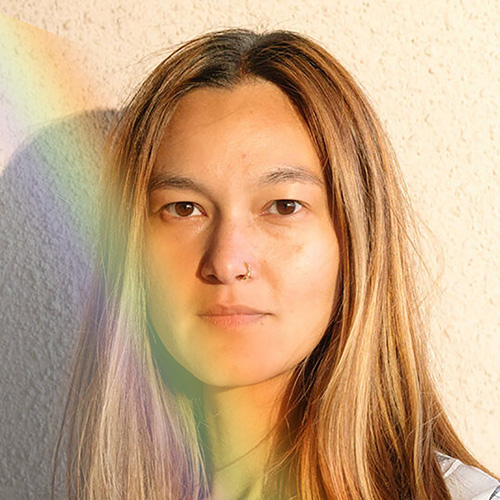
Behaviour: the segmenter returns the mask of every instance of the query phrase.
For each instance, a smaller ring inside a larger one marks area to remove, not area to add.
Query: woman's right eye
[[[202,211],[197,206],[197,205],[191,202],[173,202],[166,205],[162,207],[161,211],[165,210],[168,214],[178,218],[188,218],[192,215],[203,215]],[[198,213],[195,212],[198,211]]]

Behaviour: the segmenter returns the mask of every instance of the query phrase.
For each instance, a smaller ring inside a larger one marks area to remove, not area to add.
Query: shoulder
[[[445,481],[453,500],[500,500],[500,482],[479,469],[465,464],[457,459],[448,456],[441,453],[437,453],[437,458],[441,468]]]

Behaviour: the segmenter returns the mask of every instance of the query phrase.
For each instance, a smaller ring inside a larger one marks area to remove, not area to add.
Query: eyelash
[[[169,203],[163,206],[160,211],[165,210],[171,215],[176,218],[183,219],[191,218],[191,214],[184,216],[176,215],[169,210],[170,206],[175,209],[176,205],[183,205],[181,204],[191,205],[195,208],[201,211],[197,204],[187,201],[183,201],[179,202],[175,202]],[[304,204],[298,200],[286,199],[277,199],[279,200],[274,200],[270,207],[279,202],[291,202],[296,204],[300,208],[289,214],[272,213],[272,215],[278,215],[282,217],[290,217],[295,215],[299,212],[304,208]],[[200,215],[204,215],[202,212]]]

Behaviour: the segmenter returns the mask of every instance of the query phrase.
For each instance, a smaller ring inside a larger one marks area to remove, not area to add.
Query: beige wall
[[[22,78],[27,79],[17,93],[1,93],[0,109],[12,113],[22,108],[23,122],[15,129],[5,114],[0,118],[0,132],[9,139],[0,143],[4,180],[25,134],[36,132],[44,121],[21,95],[44,96],[47,119],[62,118],[75,112],[119,105],[131,90],[160,59],[168,47],[210,29],[234,26],[264,29],[293,29],[313,36],[337,56],[360,81],[379,112],[394,143],[415,209],[433,232],[425,251],[431,270],[438,278],[430,299],[431,339],[442,395],[460,434],[476,455],[493,470],[500,474],[500,360],[500,208],[500,182],[497,167],[500,155],[500,4],[494,0],[377,0],[264,1],[198,0],[123,2],[109,0],[87,2],[42,0],[21,2],[0,0],[1,12],[74,42],[60,41],[60,53],[50,59],[63,70],[37,71],[37,85],[27,78],[42,56],[44,43],[38,42],[17,54],[3,34],[0,41],[8,60],[10,84],[15,80],[17,60],[25,58]],[[14,380],[9,387],[21,415],[23,402],[30,393],[28,379],[38,376],[28,367],[22,383]],[[2,481],[11,488],[23,475],[10,464],[2,464]],[[38,260],[27,251],[26,266],[36,272]],[[25,450],[19,449],[12,452],[22,470]],[[2,434],[0,447],[12,446],[12,435]],[[30,321],[54,314],[42,308]],[[75,188],[76,178],[71,173],[66,189]],[[35,332],[37,325],[26,321],[23,328]],[[10,269],[16,269],[14,251]],[[57,381],[52,381],[51,390],[56,391]],[[13,165],[24,167],[22,159]],[[14,245],[25,246],[14,238]],[[42,428],[45,421],[34,422]]]

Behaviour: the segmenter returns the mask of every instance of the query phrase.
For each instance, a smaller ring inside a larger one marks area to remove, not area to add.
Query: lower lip
[[[243,326],[252,324],[257,322],[266,316],[266,314],[237,314],[233,315],[201,315],[202,318],[210,323],[219,327],[226,328],[231,328]]]

